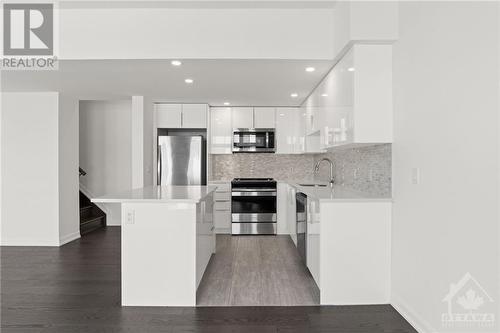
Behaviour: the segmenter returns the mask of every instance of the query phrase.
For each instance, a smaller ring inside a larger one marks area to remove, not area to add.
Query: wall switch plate
[[[371,168],[369,171],[368,178],[370,182],[373,181],[373,171]]]
[[[133,210],[129,211],[128,210],[126,224],[135,224],[135,211]]]
[[[353,172],[353,178],[355,181],[358,177],[358,175],[359,169],[357,168],[355,168]]]
[[[418,185],[420,182],[420,172],[419,168],[412,168],[411,173],[411,183],[415,185]]]

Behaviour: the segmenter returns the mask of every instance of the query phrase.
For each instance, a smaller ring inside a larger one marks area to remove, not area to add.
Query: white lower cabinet
[[[278,234],[289,234],[296,246],[296,204],[295,197],[296,191],[294,187],[286,183],[278,183],[277,214],[277,224]]]
[[[196,205],[196,286],[198,287],[206,267],[207,266],[211,256],[215,251],[216,242],[215,241],[214,223],[213,214],[213,208],[214,204],[212,195],[210,195]]]
[[[214,221],[215,233],[219,233],[224,234],[231,232],[231,201],[230,182],[210,182],[209,185],[217,186],[214,196]]]
[[[320,222],[319,205],[319,201],[308,197],[307,210],[307,238],[306,242],[307,250],[307,266],[313,277],[318,287],[320,287]]]

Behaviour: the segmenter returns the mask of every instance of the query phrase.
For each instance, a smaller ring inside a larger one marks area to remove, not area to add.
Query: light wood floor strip
[[[217,235],[217,247],[216,254],[212,256],[197,293],[197,305],[202,306],[278,306],[319,305],[319,290],[307,268],[301,261],[294,244],[289,236],[241,236]]]

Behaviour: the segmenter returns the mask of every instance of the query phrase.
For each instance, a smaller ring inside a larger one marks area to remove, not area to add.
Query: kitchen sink
[[[299,186],[310,187],[324,187],[328,186],[325,184],[321,184],[310,183],[306,184],[298,184]]]

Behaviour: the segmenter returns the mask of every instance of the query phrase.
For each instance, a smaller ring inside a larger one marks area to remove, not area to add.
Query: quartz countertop
[[[388,196],[381,196],[350,189],[340,185],[334,185],[333,190],[330,188],[329,183],[309,181],[283,181],[286,183],[294,187],[301,192],[321,202],[335,202],[339,201],[346,202],[363,202],[367,201],[374,202],[392,202],[392,198]],[[326,187],[320,186],[302,186],[299,184],[326,184]]]
[[[149,186],[141,188],[133,189],[114,194],[109,194],[91,199],[92,202],[107,203],[198,203],[216,189],[216,186],[200,186],[194,185],[192,186]]]

